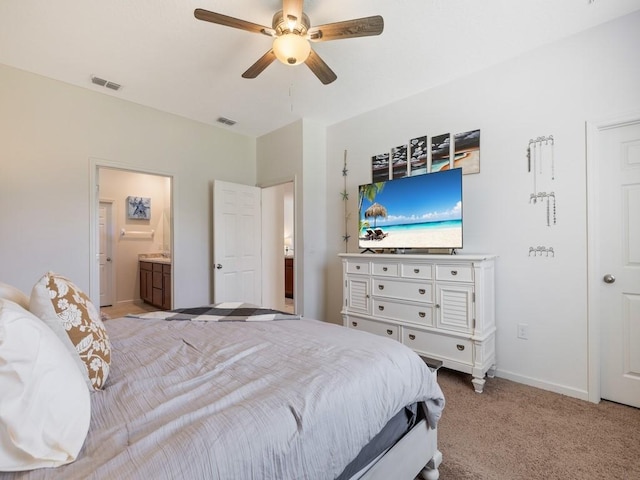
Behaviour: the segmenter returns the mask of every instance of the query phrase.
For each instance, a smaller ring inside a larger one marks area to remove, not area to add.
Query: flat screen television
[[[359,248],[376,250],[381,249],[461,249],[463,245],[462,169],[456,168],[437,172],[372,183],[359,186]]]

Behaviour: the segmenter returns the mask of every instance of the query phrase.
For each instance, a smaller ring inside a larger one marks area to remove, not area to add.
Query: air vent
[[[232,126],[236,124],[237,122],[224,117],[219,117],[217,120],[217,122],[230,126]]]
[[[105,86],[107,82],[107,81],[98,77],[94,76],[91,77],[92,83],[93,83],[100,86]]]
[[[121,87],[121,85],[114,82],[109,81],[92,75],[91,79],[92,83],[93,83],[100,86],[111,89],[115,91],[119,90]]]

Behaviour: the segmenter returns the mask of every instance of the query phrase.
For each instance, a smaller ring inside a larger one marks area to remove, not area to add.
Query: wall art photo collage
[[[480,173],[480,129],[452,135],[448,133],[431,137],[429,143],[427,135],[414,138],[407,144],[391,148],[390,152],[379,154],[372,157],[372,183],[392,179],[431,173],[453,168],[462,168],[462,174]]]

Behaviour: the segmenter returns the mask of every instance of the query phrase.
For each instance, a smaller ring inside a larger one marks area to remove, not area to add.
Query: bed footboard
[[[425,419],[418,423],[365,473],[359,479],[364,480],[387,480],[391,478],[407,480],[412,480],[419,475],[426,480],[437,480],[439,476],[438,468],[442,461],[442,454],[437,448],[437,429],[430,429]]]

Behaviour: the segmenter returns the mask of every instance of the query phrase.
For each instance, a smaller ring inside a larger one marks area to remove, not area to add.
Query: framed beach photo
[[[392,172],[392,178],[396,179],[399,178],[406,177],[408,174],[407,148],[406,144],[401,146],[393,147],[391,150]]]
[[[480,129],[461,133],[454,134],[454,168],[462,168],[462,174],[472,174],[480,172]]]
[[[389,180],[390,176],[390,168],[389,153],[384,153],[376,155],[371,158],[372,164],[372,182],[379,182]]]
[[[450,155],[451,151],[450,138],[450,133],[446,133],[438,136],[432,137],[431,143],[432,155],[431,172],[436,172],[450,168]]]
[[[126,201],[127,201],[127,219],[149,220],[151,217],[150,207],[150,203],[151,199],[147,197],[128,196]]]
[[[410,152],[409,171],[409,175],[413,176],[427,173],[428,151],[427,136],[422,136],[410,140]]]

